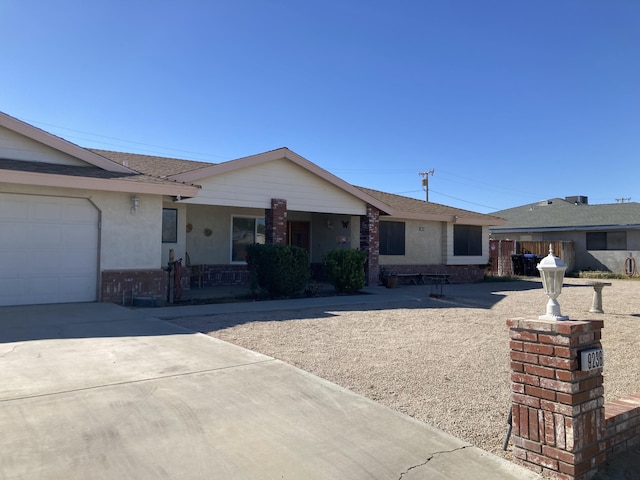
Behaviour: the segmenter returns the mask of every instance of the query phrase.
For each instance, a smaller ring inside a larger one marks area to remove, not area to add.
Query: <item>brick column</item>
[[[284,199],[271,199],[271,209],[265,209],[265,243],[282,244],[287,244],[287,201]]]
[[[366,254],[365,269],[365,281],[367,285],[377,285],[379,280],[379,219],[380,211],[374,207],[367,205],[367,215],[360,215],[360,249]]]
[[[562,480],[576,479],[585,480],[593,478],[606,453],[600,451],[598,441],[605,429],[602,368],[581,372],[579,362],[579,351],[591,348],[600,348],[602,321],[555,321],[524,319],[507,320],[510,329],[513,435],[514,455],[520,463],[549,477]]]

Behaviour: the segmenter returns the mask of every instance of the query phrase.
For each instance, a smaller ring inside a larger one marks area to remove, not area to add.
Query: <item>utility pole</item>
[[[628,202],[632,199],[630,197],[624,198],[624,197],[622,198],[616,198],[616,202],[619,203],[623,203]]]
[[[434,169],[432,169],[427,171],[421,172],[419,172],[419,174],[422,178],[422,185],[425,190],[426,194],[426,199],[427,203],[429,200],[429,196],[428,179],[429,175],[434,175]]]

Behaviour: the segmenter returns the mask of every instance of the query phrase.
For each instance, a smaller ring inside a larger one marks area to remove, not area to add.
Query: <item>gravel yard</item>
[[[439,299],[429,298],[429,286],[401,286],[407,299],[349,307],[313,308],[254,313],[219,314],[170,320],[186,327],[279,359],[333,382],[445,431],[488,451],[510,458],[510,453],[502,451],[510,402],[509,336],[505,322],[508,318],[537,316],[544,313],[546,300],[538,280],[517,281],[445,286],[445,298]],[[563,313],[573,319],[603,319],[605,323],[602,342],[605,354],[605,399],[609,400],[640,391],[640,281],[608,280],[614,284],[603,291],[605,314],[589,314],[593,289],[585,285],[587,280],[567,278],[559,300]]]

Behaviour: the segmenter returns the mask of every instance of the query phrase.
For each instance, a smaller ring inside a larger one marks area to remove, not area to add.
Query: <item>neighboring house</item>
[[[493,214],[507,220],[505,225],[490,227],[491,238],[496,240],[535,241],[558,241],[573,242],[575,270],[601,270],[624,274],[626,259],[631,255],[636,258],[640,252],[640,204],[635,202],[589,205],[587,196],[572,196],[564,199],[556,198],[536,203],[499,211]]]
[[[93,301],[107,301],[129,304],[135,296],[152,296],[162,301],[166,298],[168,275],[166,270],[171,253],[185,265],[198,286],[248,283],[245,255],[246,245],[256,242],[288,243],[308,249],[315,273],[320,276],[323,255],[335,248],[360,248],[367,254],[366,283],[377,285],[381,266],[398,273],[450,273],[455,281],[480,280],[488,257],[489,226],[503,223],[499,218],[350,185],[286,148],[217,164],[152,156],[85,149],[0,112],[0,305]]]

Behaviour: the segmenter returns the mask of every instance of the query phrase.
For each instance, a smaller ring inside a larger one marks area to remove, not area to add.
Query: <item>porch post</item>
[[[380,211],[371,205],[367,205],[367,215],[360,215],[360,249],[366,254],[365,269],[365,283],[368,285],[377,285],[379,277],[379,219]]]
[[[271,209],[265,209],[265,239],[266,243],[281,244],[287,244],[287,203],[286,199],[271,199]]]

